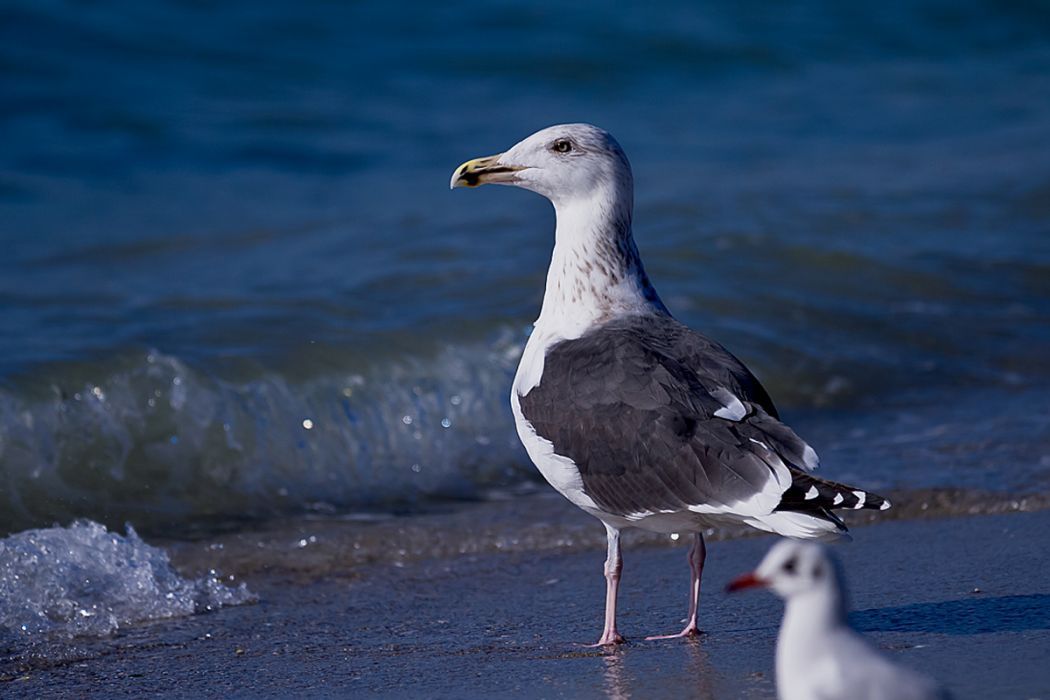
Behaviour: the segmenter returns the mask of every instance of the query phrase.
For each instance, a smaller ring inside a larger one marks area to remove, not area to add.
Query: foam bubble
[[[172,567],[166,551],[144,543],[129,524],[124,537],[92,521],[78,521],[69,526],[24,531],[0,540],[0,629],[8,639],[19,639],[28,644],[53,636],[109,635],[124,625],[142,621],[184,616],[254,601],[254,597],[243,583],[233,586],[222,583],[214,573],[195,579],[182,578]]]

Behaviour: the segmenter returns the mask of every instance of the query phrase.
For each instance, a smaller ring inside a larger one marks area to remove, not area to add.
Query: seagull
[[[754,587],[768,587],[787,602],[777,644],[776,659],[777,692],[780,700],[946,700],[951,696],[933,680],[909,669],[895,665],[881,655],[848,625],[846,604],[839,564],[822,546],[809,542],[785,540],[773,546],[755,572],[739,577],[728,585],[729,592]]]
[[[759,529],[799,538],[830,538],[847,531],[832,508],[889,508],[889,501],[864,490],[818,478],[808,473],[818,465],[817,453],[782,422],[767,392],[744,364],[719,344],[679,323],[664,305],[646,273],[632,235],[633,179],[629,161],[617,141],[606,131],[588,124],[565,124],[542,129],[501,154],[467,161],[454,170],[450,188],[498,184],[530,189],[552,201],[556,214],[555,240],[541,310],[525,347],[512,386],[511,405],[519,438],[541,474],[561,495],[605,524],[607,539],[605,622],[598,646],[624,642],[616,623],[616,602],[622,567],[620,532],[629,527],[669,534],[691,532],[689,610],[683,631],[650,639],[698,635],[697,610],[706,549],[702,531],[713,526],[744,523]]]

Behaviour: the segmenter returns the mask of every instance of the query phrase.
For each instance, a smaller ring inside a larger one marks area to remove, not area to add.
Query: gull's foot
[[[680,638],[698,637],[702,633],[695,624],[690,624],[680,632],[675,634],[649,636],[644,639],[647,641]]]
[[[626,640],[618,632],[614,631],[612,632],[603,634],[600,640],[596,644],[584,645],[589,648],[595,648],[620,644],[624,644]]]

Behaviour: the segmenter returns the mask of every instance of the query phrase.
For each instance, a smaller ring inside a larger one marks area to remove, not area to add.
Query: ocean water
[[[720,340],[756,370],[788,418],[822,455],[826,474],[883,489],[950,487],[1040,493],[1050,489],[1050,12],[1036,2],[804,2],[774,11],[765,3],[649,3],[610,10],[605,3],[400,3],[14,0],[0,10],[0,531],[7,533],[89,517],[115,527],[128,520],[147,533],[171,533],[295,513],[394,512],[536,486],[537,477],[517,443],[507,403],[511,376],[540,300],[554,223],[549,204],[530,194],[501,188],[448,192],[450,171],[467,158],[495,153],[552,122],[589,121],[613,131],[633,162],[637,186],[635,234],[656,286],[677,317]]]

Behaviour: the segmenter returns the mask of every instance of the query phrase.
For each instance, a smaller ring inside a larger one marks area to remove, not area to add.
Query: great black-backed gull
[[[616,625],[616,599],[621,570],[620,531],[630,526],[663,533],[692,533],[690,602],[686,628],[671,637],[697,635],[697,606],[706,551],[702,531],[724,523],[746,523],[762,530],[799,538],[822,538],[846,532],[843,524],[831,511],[835,508],[888,508],[887,500],[854,487],[822,480],[807,473],[818,465],[817,453],[780,420],[771,399],[754,375],[724,347],[674,320],[646,275],[632,236],[633,180],[630,165],[620,145],[605,131],[585,123],[553,126],[530,136],[502,154],[468,161],[453,172],[451,187],[496,183],[529,189],[550,199],[556,210],[555,242],[541,311],[527,343],[513,383],[511,404],[521,442],[541,473],[565,498],[605,523],[608,539],[606,616],[599,645],[623,642]]]
[[[769,588],[786,601],[785,612],[777,643],[776,658],[777,689],[780,700],[947,700],[949,694],[931,679],[907,668],[896,665],[880,654],[849,626],[842,577],[838,564],[820,545],[806,542],[782,541],[772,548],[755,571],[733,581],[728,588],[732,591],[758,586]]]

